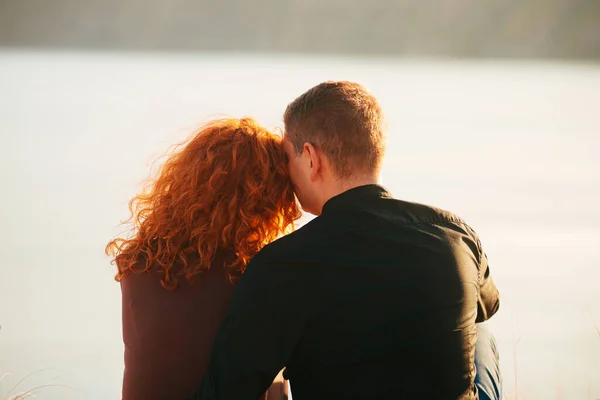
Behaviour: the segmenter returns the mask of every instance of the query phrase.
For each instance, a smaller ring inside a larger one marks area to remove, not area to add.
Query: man
[[[210,364],[195,399],[255,399],[267,389],[279,371],[285,366],[284,376],[290,381],[293,399],[467,399],[500,398],[500,380],[493,340],[485,328],[475,324],[489,319],[499,308],[499,295],[490,275],[486,258],[477,235],[465,222],[451,213],[428,206],[396,200],[377,182],[384,150],[384,119],[378,101],[360,85],[349,82],[325,82],[311,89],[288,106],[284,116],[285,128],[284,145],[289,158],[290,175],[303,210],[319,216],[299,230],[265,247],[253,260],[236,288],[227,316],[215,340]],[[476,361],[480,374],[476,376]]]

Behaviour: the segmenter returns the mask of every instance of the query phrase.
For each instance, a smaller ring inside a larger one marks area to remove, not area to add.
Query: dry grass
[[[515,339],[515,326],[514,315],[513,313],[511,317],[512,321],[512,333],[513,355],[514,378],[515,388],[515,400],[518,400],[519,391],[518,386],[517,362],[517,347],[521,340],[521,336],[517,339]]]
[[[588,305],[587,309],[590,316],[591,320],[594,325],[599,337],[600,337],[600,323],[596,323],[597,319],[594,316],[589,306]]]
[[[514,314],[511,315],[512,323],[512,336],[513,354],[513,358],[514,376],[513,376],[515,387],[515,393],[514,400],[518,400],[519,398],[518,376],[517,371],[517,347],[521,340],[521,337],[516,338],[515,333],[515,323]],[[599,338],[600,338],[600,323],[595,323],[596,320],[590,309],[588,307],[588,311]],[[562,398],[562,390],[559,386],[557,389],[557,398],[560,399]],[[600,400],[600,398],[596,398],[591,396],[590,392],[590,388],[588,386],[588,395],[589,399],[594,400]],[[506,398],[503,399],[506,400]]]
[[[71,391],[83,392],[80,390],[70,386],[51,382],[35,386],[29,389],[17,392],[18,388],[28,379],[35,375],[45,371],[51,371],[56,369],[47,368],[35,371],[27,375],[14,384],[6,394],[0,394],[2,400],[23,400],[31,397],[35,398],[39,392],[43,389],[51,387],[57,387],[67,389],[67,398],[71,399]],[[0,382],[10,375],[9,373],[6,373],[0,377]],[[52,381],[58,378],[58,376],[49,380]]]
[[[598,336],[600,339],[600,323],[595,323],[594,325],[596,328],[596,332],[598,332]],[[592,317],[592,322],[593,324],[595,320],[593,314],[592,316],[592,311],[588,309],[589,312]],[[600,400],[600,397],[599,397],[595,400]]]

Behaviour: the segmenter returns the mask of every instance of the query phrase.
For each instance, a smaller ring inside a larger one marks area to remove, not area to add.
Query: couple
[[[130,203],[135,230],[130,238],[111,241],[106,250],[116,256],[117,280],[121,282],[125,363],[122,399],[234,399],[281,398],[283,384],[274,380],[283,368],[295,399],[500,399],[501,381],[493,338],[483,323],[499,308],[499,295],[490,275],[487,259],[476,233],[457,215],[433,207],[398,200],[377,183],[384,150],[384,119],[378,102],[364,87],[352,82],[327,82],[317,85],[289,104],[284,115],[285,132],[283,139],[266,131],[251,119],[213,121],[203,128],[164,163],[157,178]],[[305,211],[318,216],[305,226],[276,240],[280,235],[288,233],[300,215],[295,197]]]

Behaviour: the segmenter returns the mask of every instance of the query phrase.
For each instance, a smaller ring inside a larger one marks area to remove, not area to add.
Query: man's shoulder
[[[326,221],[320,217],[316,217],[298,229],[266,245],[254,258],[263,262],[287,260],[305,251],[315,244],[320,243],[327,234]]]
[[[385,199],[388,203],[406,223],[421,223],[440,224],[447,223],[466,224],[463,218],[452,212],[445,209],[423,203],[406,201],[393,198]]]
[[[475,242],[479,242],[479,237],[473,228],[462,217],[455,213],[442,208],[422,203],[412,202],[392,198],[385,199],[388,203],[387,209],[394,217],[395,222],[408,225],[428,225],[448,228],[453,231],[455,231],[472,238]]]

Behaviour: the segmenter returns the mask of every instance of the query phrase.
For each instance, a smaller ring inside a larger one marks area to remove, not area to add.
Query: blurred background
[[[257,52],[352,55],[484,57],[586,59],[598,59],[600,55],[600,4],[593,0],[494,0],[483,2],[472,0],[394,0],[356,1],[328,0],[324,1],[302,0],[244,2],[239,0],[209,1],[174,0],[167,2],[156,0],[55,0],[51,2],[40,0],[2,0],[0,7],[0,45],[15,47],[134,51],[237,52]]]
[[[501,293],[501,311],[489,321],[499,343],[506,399],[600,399],[600,135],[600,3],[596,0],[493,0],[485,2],[470,0],[374,0],[369,2],[330,0],[244,1],[36,0],[0,0],[0,378],[0,399],[46,384],[37,394],[42,399],[119,399],[123,363],[120,316],[120,290],[103,246],[125,228],[117,225],[128,217],[127,203],[148,173],[151,162],[169,146],[189,136],[199,124],[218,115],[253,116],[270,128],[282,127],[282,114],[289,101],[323,80],[352,80],[364,84],[380,99],[389,120],[389,140],[382,180],[397,197],[449,209],[464,217],[478,231],[489,258],[492,273]]]

